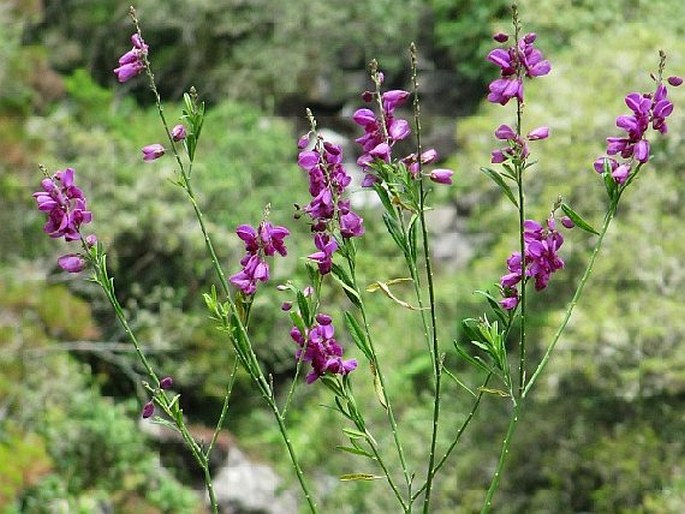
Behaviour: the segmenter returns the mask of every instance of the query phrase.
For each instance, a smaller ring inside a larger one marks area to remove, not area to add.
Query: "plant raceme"
[[[497,33],[493,39],[502,46],[488,53],[487,60],[499,67],[500,76],[490,83],[488,101],[501,105],[516,104],[515,124],[502,124],[493,132],[500,147],[493,150],[489,162],[498,169],[482,168],[516,209],[519,245],[506,261],[506,271],[497,284],[500,297],[483,292],[491,313],[462,321],[462,336],[470,346],[454,341],[455,353],[485,376],[470,413],[454,434],[440,425],[442,375],[447,374],[470,391],[446,366],[439,338],[429,233],[425,217],[431,184],[451,185],[454,172],[446,168],[425,169],[439,161],[437,150],[422,148],[416,50],[412,45],[412,90],[394,89],[383,91],[384,75],[373,60],[370,69],[373,88],[361,94],[365,106],[355,111],[351,120],[364,132],[355,140],[359,144],[358,171],[349,172],[343,163],[343,149],[320,136],[313,113],[306,111],[311,129],[297,141],[297,166],[307,174],[309,199],[304,207],[298,207],[295,218],[307,220],[315,250],[305,258],[310,283],[297,285],[290,280],[276,287],[294,296],[280,307],[290,318],[295,372],[287,392],[277,391],[259,359],[250,337],[250,309],[253,299],[271,278],[270,260],[287,254],[288,227],[271,223],[268,206],[256,227],[246,222],[235,229],[245,249],[237,271],[227,279],[192,186],[191,173],[206,111],[194,88],[185,95],[181,122],[169,128],[150,66],[150,47],[145,43],[134,8],[130,13],[136,29],[131,39],[133,47],[121,56],[114,75],[123,83],[145,74],[152,90],[167,141],[142,146],[142,160],[175,159],[176,184],[192,204],[218,284],[203,296],[213,319],[235,351],[236,365],[241,365],[272,412],[309,511],[320,511],[287,429],[287,415],[303,364],[310,367],[303,381],[328,387],[350,445],[339,448],[377,468],[404,513],[411,513],[420,499],[423,513],[429,513],[434,479],[458,444],[487,391],[511,400],[510,420],[495,472],[484,500],[482,512],[490,511],[525,401],[545,367],[577,304],[622,196],[650,158],[652,132],[667,134],[666,120],[674,110],[666,86],[678,87],[683,79],[673,76],[663,80],[665,57],[662,53],[653,91],[626,95],[625,102],[631,113],[617,117],[616,126],[626,134],[607,138],[606,155],[596,159],[593,167],[602,177],[609,201],[601,230],[596,230],[561,198],[555,201],[548,217],[541,222],[527,218],[524,190],[533,144],[551,137],[546,125],[524,132],[524,81],[547,75],[552,67],[537,47],[535,33],[522,34],[518,11],[513,7],[514,34]],[[90,267],[136,351],[145,375],[144,385],[151,397],[143,406],[141,415],[178,431],[203,472],[212,512],[220,512],[209,467],[211,451],[227,417],[236,368],[227,375],[227,393],[209,446],[199,445],[188,431],[178,395],[172,396],[173,378],[162,377],[152,368],[118,300],[106,264],[105,246],[81,231],[93,218],[82,190],[75,183],[75,171],[70,167],[49,176],[45,170],[40,190],[33,194],[39,210],[48,216],[43,231],[52,238],[80,244],[80,251],[61,255],[57,265],[66,272],[78,273]],[[401,436],[402,420],[396,417],[383,365],[376,349],[376,334],[366,304],[373,291],[381,291],[400,307],[412,311],[422,324],[433,375],[433,414],[424,475],[406,458]],[[539,362],[532,362],[526,352],[527,286],[531,279],[537,292],[545,289],[554,274],[565,268],[561,252],[564,240],[558,226],[596,238],[594,249],[558,328]],[[380,199],[383,223],[404,260],[409,277],[382,279],[363,289],[357,275],[358,242],[365,233],[364,219],[352,207],[353,173],[359,173],[361,187],[375,192]],[[365,415],[351,388],[354,375],[368,371],[392,437],[391,449],[379,443]],[[339,324],[321,310],[324,287],[340,287],[350,301]],[[410,103],[414,117],[415,151],[398,157],[398,144],[412,136],[412,125],[401,115]],[[345,358],[339,334],[343,325],[361,358]],[[404,282],[412,283],[414,300],[408,302],[395,287]],[[439,434],[452,439],[441,459],[437,456],[436,444]],[[380,477],[363,473],[347,475],[344,480],[367,480]],[[394,452],[401,469],[391,469],[387,454]],[[500,390],[486,387],[493,376],[502,381]],[[519,327],[517,351],[511,344],[514,325]]]

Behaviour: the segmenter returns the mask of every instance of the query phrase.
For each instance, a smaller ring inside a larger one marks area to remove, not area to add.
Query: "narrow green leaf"
[[[400,248],[405,255],[409,255],[409,251],[400,226],[398,222],[386,212],[382,217],[385,224],[390,234],[399,248]]]
[[[514,205],[518,210],[518,203],[510,187],[504,180],[500,174],[490,168],[482,167],[479,169],[487,176],[497,184],[507,197]]]
[[[384,478],[384,477],[366,473],[350,473],[339,476],[340,481],[370,481]]]
[[[367,439],[367,435],[365,433],[358,430],[353,429],[345,427],[346,428],[342,428],[342,430],[346,435],[352,439],[356,439],[360,438]]]
[[[335,280],[339,283],[350,300],[354,305],[361,309],[361,298],[358,292],[354,289],[352,281],[346,271],[340,266],[335,263],[333,263],[331,274]]]
[[[341,446],[336,446],[336,449],[345,452],[356,455],[359,455],[373,459],[375,457],[370,453],[363,449],[355,447]]]
[[[392,204],[387,191],[381,184],[376,183],[372,186],[374,190],[378,196],[386,211],[386,212],[390,213],[394,212]]]
[[[387,410],[387,402],[385,394],[380,378],[374,365],[371,362],[370,366],[372,373],[374,381],[374,386],[376,394],[383,408]]]
[[[304,322],[305,326],[311,326],[313,321],[312,315],[310,311],[309,303],[307,299],[302,292],[298,290],[297,293],[297,302],[300,313]]]
[[[357,320],[353,315],[346,311],[344,314],[346,324],[351,337],[356,346],[360,349],[367,359],[371,360],[372,356],[365,334]]]
[[[571,207],[565,203],[561,203],[561,208],[565,215],[569,217],[577,227],[587,232],[591,233],[595,235],[599,235],[599,232],[596,230],[587,222],[575,211]]]

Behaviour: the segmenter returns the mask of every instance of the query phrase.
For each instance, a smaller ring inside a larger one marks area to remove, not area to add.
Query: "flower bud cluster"
[[[364,233],[363,220],[358,214],[351,210],[350,201],[341,197],[351,182],[351,178],[343,166],[343,152],[340,146],[317,139],[315,147],[311,150],[305,149],[309,142],[309,136],[304,136],[297,142],[300,150],[298,157],[298,165],[309,174],[309,192],[313,199],[302,209],[311,219],[311,228],[314,235],[314,242],[318,251],[307,257],[317,263],[321,274],[330,272],[332,265],[332,256],[338,248],[338,244],[332,235],[337,227],[342,238],[360,237]]]
[[[48,219],[42,230],[52,238],[63,238],[68,242],[82,240],[81,225],[91,223],[93,214],[87,209],[87,201],[81,189],[75,185],[75,172],[73,168],[57,171],[51,178],[46,177],[41,182],[42,191],[34,192],[33,196],[36,200],[40,211],[47,213]],[[67,272],[76,273],[82,271],[88,263],[82,254],[67,254],[58,259],[59,266]],[[90,235],[83,240],[88,247],[93,246],[97,241],[94,235]]]
[[[306,377],[306,382],[311,383],[327,373],[345,375],[356,369],[357,363],[356,359],[342,360],[343,350],[334,337],[334,328],[331,317],[322,313],[316,315],[315,321],[311,328],[307,329],[304,334],[297,327],[293,327],[290,333],[291,337],[299,346],[296,357],[304,362],[310,362],[312,368]]]
[[[287,228],[280,226],[274,226],[269,222],[263,221],[256,229],[249,225],[241,225],[237,227],[236,234],[245,244],[246,253],[240,261],[243,269],[229,278],[230,282],[247,295],[255,294],[258,281],[265,282],[270,278],[269,266],[264,256],[272,256],[278,253],[283,257],[288,253],[284,243],[284,238],[290,234]]]
[[[521,161],[527,158],[529,154],[528,142],[545,139],[549,136],[549,128],[545,126],[539,127],[529,132],[525,138],[520,136],[508,125],[502,123],[495,131],[495,137],[500,140],[508,142],[508,146],[503,148],[493,150],[491,154],[491,163],[496,164],[505,162],[511,159]]]
[[[650,126],[654,130],[662,134],[667,133],[666,119],[673,111],[673,105],[668,98],[668,92],[665,84],[659,82],[654,93],[631,93],[625,97],[625,103],[633,113],[629,115],[621,115],[616,118],[616,126],[626,132],[626,137],[607,137],[607,156],[619,156],[623,159],[623,163],[612,157],[600,157],[594,163],[595,170],[600,174],[605,172],[605,162],[608,163],[608,170],[617,184],[624,184],[633,170],[633,166],[635,162],[643,164],[649,160],[650,152],[650,144],[645,135]],[[668,78],[668,83],[673,86],[679,86],[682,82],[682,78],[673,76]]]
[[[541,290],[546,288],[553,273],[563,268],[565,263],[558,253],[565,239],[556,229],[555,217],[549,216],[544,227],[535,221],[529,219],[524,222],[524,237],[525,257],[522,263],[521,252],[514,252],[507,260],[508,273],[501,277],[500,283],[504,297],[500,303],[505,310],[513,310],[518,304],[520,297],[516,286],[522,281],[523,277],[532,277],[535,282],[535,290]],[[573,227],[572,221],[563,219],[562,224],[567,227]]]
[[[500,77],[489,84],[489,93],[487,98],[490,102],[505,105],[513,98],[517,98],[519,102],[523,102],[523,77],[532,78],[548,74],[551,70],[550,62],[545,60],[541,51],[533,46],[537,37],[535,33],[529,33],[508,48],[497,48],[488,53],[487,60],[500,67]],[[509,41],[509,36],[503,33],[499,33],[494,36],[496,42],[503,43]]]
[[[131,36],[131,40],[133,47],[127,52],[120,57],[118,62],[120,66],[113,70],[116,75],[119,82],[124,83],[139,75],[145,68],[145,58],[148,52],[148,46],[137,32],[136,33]]]

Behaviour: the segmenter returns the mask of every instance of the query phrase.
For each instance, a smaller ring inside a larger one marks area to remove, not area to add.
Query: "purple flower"
[[[64,237],[65,241],[72,241],[80,239],[80,228],[82,224],[90,223],[92,219],[92,214],[87,208],[87,202],[80,188],[75,185],[75,172],[71,167],[64,170],[56,172],[52,178],[46,178],[41,181],[42,191],[33,193],[40,211],[47,213],[48,219],[42,230],[52,238]]]
[[[185,126],[182,124],[178,124],[172,128],[171,133],[172,138],[174,142],[178,142],[181,141],[185,139],[187,134]]]
[[[314,324],[303,335],[297,327],[293,327],[290,332],[291,338],[298,344],[299,348],[296,354],[296,358],[310,363],[312,368],[306,377],[306,383],[312,383],[325,374],[333,374],[346,375],[358,367],[355,359],[343,360],[343,349],[335,338],[335,332],[331,317],[322,313],[316,315]]]
[[[316,233],[314,237],[315,246],[319,251],[308,256],[309,259],[317,263],[320,273],[324,275],[330,272],[332,268],[332,256],[338,248],[338,246],[335,240],[331,240],[330,236],[324,233]]]
[[[165,148],[160,144],[152,144],[146,146],[142,148],[143,160],[146,161],[152,161],[157,159],[161,157],[165,154]]]
[[[77,273],[81,271],[87,267],[87,261],[82,255],[78,254],[67,254],[58,258],[58,265],[65,271],[71,273]]]
[[[675,87],[679,86],[683,83],[683,79],[681,77],[677,76],[672,76],[668,77],[667,81],[670,85]]]
[[[160,380],[160,388],[164,390],[167,390],[171,388],[173,384],[173,378],[169,376],[165,377]]]
[[[118,61],[120,66],[113,70],[116,75],[119,82],[124,83],[141,73],[145,68],[145,57],[147,56],[148,46],[139,34],[135,33],[131,38],[133,48],[121,56]]]
[[[364,234],[363,219],[358,215],[352,211],[348,211],[348,212],[340,216],[340,230],[341,234],[344,238],[359,237]]]

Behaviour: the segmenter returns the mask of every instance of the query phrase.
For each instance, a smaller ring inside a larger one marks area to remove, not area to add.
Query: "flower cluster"
[[[381,95],[382,112],[378,118],[370,108],[361,108],[354,112],[353,121],[364,129],[364,135],[354,140],[361,145],[363,153],[356,162],[367,174],[364,179],[362,185],[369,186],[375,182],[376,177],[369,172],[370,164],[377,159],[387,162],[391,161],[392,146],[398,141],[406,139],[411,132],[408,121],[400,118],[396,118],[394,112],[396,108],[404,104],[410,96],[409,91],[399,90],[390,90]],[[361,97],[369,103],[373,98],[373,93],[367,91]]]
[[[252,295],[256,290],[258,280],[264,282],[268,280],[270,275],[268,263],[264,260],[264,256],[272,256],[278,253],[283,256],[287,255],[287,250],[284,244],[284,238],[290,234],[287,228],[280,226],[273,226],[270,222],[263,221],[256,229],[249,225],[241,225],[237,227],[236,232],[238,236],[245,244],[246,254],[240,261],[243,269],[228,279],[246,295]]]
[[[408,100],[410,93],[404,90],[389,90],[380,95],[381,112],[378,117],[371,108],[361,108],[354,112],[353,121],[364,129],[364,135],[354,140],[362,146],[362,155],[357,159],[357,163],[362,169],[366,173],[362,182],[362,187],[369,187],[380,179],[372,172],[371,165],[376,159],[389,163],[392,157],[392,148],[396,142],[406,139],[411,133],[409,124],[406,120],[395,117],[395,109],[401,106]],[[435,162],[438,158],[437,152],[432,148],[422,152],[420,159],[416,152],[400,159],[414,178],[418,178],[421,166]],[[441,168],[432,171],[428,176],[433,181],[437,183],[451,185],[453,170]],[[375,93],[366,90],[362,95],[362,99],[369,104],[375,97]],[[382,84],[383,74],[378,72],[378,85]]]
[[[495,136],[498,140],[507,141],[508,146],[503,148],[493,150],[491,156],[492,164],[503,163],[511,159],[523,161],[529,155],[528,142],[545,139],[549,136],[549,128],[545,126],[539,127],[529,132],[525,138],[520,136],[508,125],[502,123],[495,131]]]
[[[41,181],[42,191],[34,192],[33,196],[36,200],[40,211],[47,213],[48,218],[43,230],[52,238],[64,238],[66,242],[82,240],[82,236],[80,232],[82,224],[89,224],[92,220],[92,214],[87,208],[87,201],[81,189],[75,185],[75,170],[70,168],[56,172],[51,178],[47,177]],[[74,273],[82,271],[86,267],[87,261],[81,254],[68,254],[59,258],[58,263],[60,267],[66,271]],[[93,246],[96,242],[95,235],[90,235],[83,240],[87,246]]]
[[[137,32],[136,33],[131,36],[131,40],[133,47],[127,52],[120,57],[118,61],[120,66],[113,70],[116,75],[119,82],[124,83],[140,74],[145,68],[145,58],[148,52],[148,46]]]
[[[556,229],[556,223],[553,216],[549,217],[544,227],[535,221],[529,219],[524,222],[524,235],[525,257],[522,263],[521,252],[514,252],[507,260],[508,273],[502,276],[500,282],[504,298],[501,302],[502,307],[507,310],[512,310],[518,305],[519,295],[516,286],[525,276],[534,278],[536,291],[546,288],[552,274],[564,267],[564,260],[557,254],[564,241],[563,237]],[[570,220],[561,220],[567,228],[574,226]]]
[[[487,98],[490,102],[505,105],[513,98],[517,98],[519,102],[523,102],[523,76],[530,78],[546,75],[552,70],[549,61],[545,60],[541,51],[533,46],[537,37],[535,33],[528,33],[521,39],[517,41],[511,47],[494,49],[488,54],[487,59],[500,68],[500,77],[489,84],[489,94]],[[503,33],[499,33],[494,36],[496,42],[503,43],[509,41],[509,36]]]
[[[342,163],[343,153],[340,146],[317,139],[317,143],[311,151],[305,149],[309,142],[308,136],[303,136],[298,143],[299,150],[298,165],[309,174],[309,189],[312,199],[302,210],[311,217],[312,222],[311,227],[314,234],[314,242],[318,251],[308,257],[317,263],[321,274],[330,272],[332,265],[332,256],[339,247],[332,235],[336,227],[343,238],[359,237],[364,234],[363,219],[350,208],[350,201],[341,197],[351,180]]]
[[[318,313],[314,324],[303,334],[297,327],[293,327],[290,333],[291,337],[299,346],[296,356],[298,360],[311,363],[312,370],[306,375],[306,382],[311,383],[327,373],[345,375],[356,369],[357,363],[356,359],[342,360],[343,350],[334,337],[334,329],[331,317],[322,313]]]
[[[615,182],[623,185],[630,176],[634,162],[644,164],[649,160],[650,144],[645,134],[650,127],[664,135],[668,129],[666,122],[667,117],[673,112],[673,105],[668,98],[668,92],[666,87],[663,83],[659,83],[654,93],[631,93],[625,97],[625,103],[633,113],[629,115],[621,115],[616,118],[616,126],[626,132],[626,137],[607,137],[607,156],[614,156],[619,155],[625,161],[621,163],[614,157],[600,157],[594,163],[595,170],[600,174],[605,172],[605,162],[608,163],[609,170]],[[682,78],[673,76],[668,78],[668,83],[673,86],[679,86],[682,82]]]

